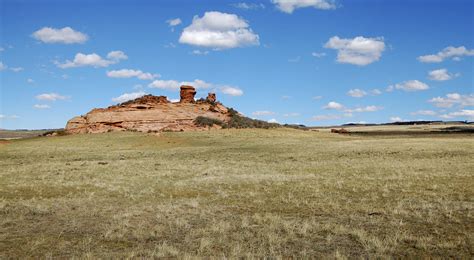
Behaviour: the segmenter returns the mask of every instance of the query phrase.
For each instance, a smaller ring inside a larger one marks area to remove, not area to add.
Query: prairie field
[[[474,134],[389,135],[365,136],[331,134],[326,131],[306,131],[280,128],[268,130],[216,130],[197,132],[163,133],[156,135],[131,132],[30,138],[17,140],[0,141],[0,258],[51,257],[111,258],[154,257],[323,257],[340,258],[435,257],[472,258],[474,251]]]

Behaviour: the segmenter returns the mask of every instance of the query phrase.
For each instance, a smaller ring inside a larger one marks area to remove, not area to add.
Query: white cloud
[[[246,21],[234,14],[223,13],[214,11],[212,12],[206,12],[203,17],[195,16],[191,25],[190,25],[184,29],[179,39],[180,43],[188,44],[203,47],[207,47],[217,49],[224,49],[248,46],[253,45],[259,45],[259,36],[253,32]]]
[[[457,105],[461,107],[470,106],[474,106],[474,94],[466,95],[462,95],[458,93],[450,93],[443,97],[436,97],[429,100],[428,102],[433,103],[436,107],[445,108],[449,108],[455,105]]]
[[[209,54],[209,51],[193,50],[191,53],[191,54],[196,55],[205,55]]]
[[[107,54],[107,58],[111,60],[117,61],[121,60],[125,60],[129,58],[128,57],[123,51],[112,51]]]
[[[24,70],[22,67],[14,67],[9,69],[12,70],[14,72],[20,72]]]
[[[463,56],[474,56],[474,49],[470,50],[466,49],[467,48],[463,46],[457,47],[449,46],[444,49],[436,54],[435,54],[420,56],[417,58],[420,62],[429,63],[439,63],[447,59],[451,58],[458,61]]]
[[[142,91],[138,91],[140,92],[126,93],[125,93],[117,97],[113,98],[112,97],[112,101],[117,103],[121,103],[138,98],[148,94]]]
[[[431,116],[435,116],[437,113],[435,111],[429,110],[420,110],[415,112],[409,113],[412,115],[416,115]]]
[[[238,3],[232,4],[232,6],[240,9],[247,10],[251,10],[264,9],[265,7],[266,6],[262,3],[249,3],[242,2]]]
[[[310,54],[314,57],[319,58],[326,56],[326,53],[322,52],[318,53],[319,52],[313,52]]]
[[[166,21],[170,27],[176,26],[182,23],[181,19],[180,18],[176,18],[174,19],[170,19]]]
[[[360,98],[366,96],[367,94],[368,93],[360,89],[352,89],[348,91],[347,94],[348,95],[352,97]]]
[[[123,69],[119,70],[115,70],[109,71],[106,73],[108,77],[117,78],[126,78],[137,77],[138,79],[145,80],[152,80],[160,76],[159,74],[154,74],[142,72],[141,70]]]
[[[407,91],[409,92],[426,90],[430,87],[426,84],[420,81],[416,80],[410,80],[401,83],[389,86],[387,89],[388,92],[392,91],[395,89],[397,89]]]
[[[459,111],[453,112],[446,114],[440,115],[441,118],[449,119],[454,118],[464,117],[469,119],[470,120],[474,120],[474,110],[463,110]]]
[[[165,89],[170,90],[174,90],[179,89],[181,85],[190,85],[196,88],[197,89],[204,89],[212,87],[212,84],[199,79],[195,79],[194,81],[188,82],[190,81],[185,81],[179,82],[175,80],[155,80],[147,86],[151,88]]]
[[[344,108],[344,106],[342,104],[332,101],[327,104],[327,105],[323,107],[325,109],[340,110]]]
[[[325,44],[325,48],[329,48],[333,49],[338,50],[337,61],[341,63],[347,63],[362,66],[364,66],[379,60],[382,54],[385,49],[385,45],[383,37],[371,38],[367,38],[360,36],[356,37],[352,39],[342,39],[336,36],[330,38],[328,42]]]
[[[0,52],[3,52],[5,49],[2,47],[0,47]]]
[[[256,116],[265,116],[274,115],[275,113],[276,112],[268,111],[256,111],[251,113],[253,114],[251,115]]]
[[[33,108],[38,109],[47,109],[51,108],[49,105],[45,104],[35,104],[33,107]]]
[[[355,112],[359,113],[364,112],[375,112],[383,109],[383,107],[381,107],[370,105],[372,106],[360,107],[352,109],[346,109],[345,112],[351,113]]]
[[[300,113],[286,113],[282,115],[285,117],[297,117],[301,115]]]
[[[28,78],[27,81],[27,83],[31,83],[30,84],[34,83],[34,80],[30,78]]]
[[[56,93],[45,93],[36,96],[36,99],[41,100],[49,101],[64,100],[69,99],[69,97],[60,95]]]
[[[104,59],[96,53],[89,54],[77,53],[73,61],[68,60],[63,63],[56,62],[57,66],[64,69],[66,68],[70,68],[87,66],[91,66],[96,68],[99,67],[108,67],[109,65],[118,63],[120,60],[129,58],[121,51],[110,51],[107,56],[108,59]]]
[[[276,5],[278,9],[282,11],[283,12],[290,14],[296,9],[300,8],[311,7],[318,9],[325,10],[336,9],[336,5],[334,0],[272,0],[272,3]]]
[[[271,123],[280,123],[274,118],[271,119],[266,122]]]
[[[3,69],[9,68],[2,62],[0,62],[0,71],[5,70]]]
[[[446,69],[442,68],[444,69],[439,69],[428,72],[429,76],[428,78],[431,80],[440,81],[444,81],[452,79],[454,77],[456,77],[460,75],[458,74],[454,74],[448,73],[447,69]]]
[[[371,89],[371,94],[374,95],[378,95],[383,94],[381,93],[383,92],[378,89],[373,89],[372,91]]]
[[[69,27],[65,27],[61,29],[57,29],[49,27],[43,27],[43,28],[33,33],[32,37],[45,43],[61,43],[68,44],[79,43],[83,43],[87,41],[88,37],[86,34],[76,31]]]
[[[313,96],[312,99],[314,100],[318,100],[322,99],[322,96]]]
[[[173,80],[155,80],[147,86],[149,86],[151,88],[165,89],[170,90],[179,89],[180,85],[181,86],[180,82]]]
[[[228,86],[222,86],[221,88],[220,86],[220,91],[224,94],[234,96],[239,96],[243,95],[243,91],[240,89],[236,87]]]
[[[15,115],[9,115],[11,116],[0,114],[0,120],[5,119],[16,119],[20,118],[19,116]]]
[[[405,121],[401,119],[403,118],[396,116],[392,117],[390,117],[390,121],[395,122],[400,122]]]
[[[197,89],[205,89],[214,88],[224,94],[234,96],[239,96],[243,95],[243,91],[236,87],[225,85],[220,85],[209,83],[199,79],[195,79],[195,80],[190,82],[188,81],[182,81],[180,82],[176,80],[155,80],[148,85],[148,87],[153,88],[163,89],[170,90],[178,90],[181,85],[189,85],[194,87]]]
[[[331,120],[335,120],[347,117],[351,117],[353,115],[349,114],[345,114],[341,115],[335,114],[329,114],[327,115],[317,115],[312,117],[311,120],[314,121],[320,121]]]

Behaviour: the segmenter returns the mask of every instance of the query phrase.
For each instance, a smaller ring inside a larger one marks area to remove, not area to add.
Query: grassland
[[[116,133],[47,137],[0,142],[0,258],[49,257],[173,257],[199,256],[229,257],[242,256],[283,256],[349,258],[356,257],[442,257],[471,258],[474,253],[474,135],[373,136],[350,136],[319,132],[284,129],[265,130],[220,130],[204,132],[163,133],[159,136],[135,133]]]

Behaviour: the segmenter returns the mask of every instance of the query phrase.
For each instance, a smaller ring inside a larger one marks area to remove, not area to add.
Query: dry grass
[[[281,256],[351,258],[356,257],[444,257],[471,258],[474,252],[474,162],[474,140],[471,135],[407,137],[362,137],[283,129],[268,130],[224,130],[205,132],[167,133],[157,136],[134,133],[114,133],[14,140],[0,146],[0,258],[49,257],[190,257],[194,256],[241,257]]]

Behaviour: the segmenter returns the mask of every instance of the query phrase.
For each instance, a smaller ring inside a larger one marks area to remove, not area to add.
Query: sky
[[[177,0],[128,0],[0,0],[0,129],[33,129],[62,128],[71,117],[85,114],[93,108],[105,107],[147,94],[164,95],[173,101],[179,98],[179,85],[190,84],[197,88],[197,98],[206,96],[208,92],[217,92],[217,100],[249,117],[274,122],[315,126],[355,123],[378,123],[414,120],[474,120],[474,0],[267,0],[257,1],[197,0],[193,1]]]

